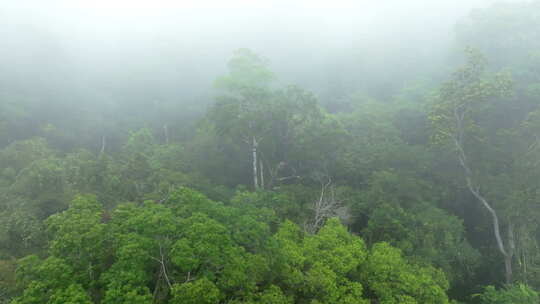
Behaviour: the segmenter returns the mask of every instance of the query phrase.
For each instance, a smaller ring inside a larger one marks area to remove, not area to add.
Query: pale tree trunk
[[[165,141],[166,145],[169,145],[169,132],[167,124],[166,123],[163,127],[164,131]]]
[[[512,260],[515,246],[513,228],[510,222],[508,226],[508,242],[506,247],[501,236],[499,219],[497,213],[486,199],[480,192],[479,187],[473,182],[472,175],[464,148],[463,140],[464,136],[464,122],[465,110],[457,106],[454,110],[454,114],[456,121],[456,133],[452,135],[455,145],[457,149],[459,162],[464,171],[467,188],[476,199],[481,202],[482,206],[489,212],[492,218],[493,229],[498,249],[504,258],[505,268],[505,279],[507,284],[510,284],[512,280]]]
[[[515,243],[514,236],[513,227],[512,223],[509,223],[508,228],[508,247],[507,254],[505,257],[505,265],[506,283],[509,284],[512,282],[513,273],[512,266],[512,260],[514,255],[515,247]]]
[[[264,176],[264,165],[262,161],[260,161],[260,187],[263,189],[265,189]]]
[[[105,153],[106,145],[106,135],[103,135],[102,138],[101,148],[100,151],[100,155],[103,155]]]
[[[253,178],[254,188],[255,190],[259,189],[258,176],[258,171],[257,167],[258,167],[257,153],[258,143],[255,137],[253,135],[252,140],[252,158],[253,164],[252,162],[253,170]]]

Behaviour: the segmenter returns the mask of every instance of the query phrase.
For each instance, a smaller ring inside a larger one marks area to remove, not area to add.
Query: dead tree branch
[[[337,211],[341,206],[341,201],[336,200],[331,178],[327,176],[327,180],[325,182],[321,177],[320,181],[321,187],[319,198],[313,203],[312,210],[314,211],[314,215],[311,221],[305,223],[305,229],[307,233],[313,234],[317,232],[324,224],[327,219],[333,217],[337,215]]]

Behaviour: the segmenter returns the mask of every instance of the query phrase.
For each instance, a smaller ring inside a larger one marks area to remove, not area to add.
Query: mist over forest
[[[540,304],[540,4],[539,0],[379,1],[281,1],[174,1],[170,0],[6,1],[0,4],[0,304],[168,304],[369,304]]]

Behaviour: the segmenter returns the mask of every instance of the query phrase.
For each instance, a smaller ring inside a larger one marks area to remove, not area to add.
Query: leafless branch
[[[160,253],[160,257],[159,259],[151,256],[151,258],[159,263],[161,267],[161,272],[166,281],[169,288],[172,288],[172,285],[170,281],[168,276],[166,267],[165,260],[161,244],[159,246]]]
[[[305,230],[309,233],[313,234],[317,232],[324,224],[327,219],[337,215],[337,211],[341,206],[341,201],[336,200],[331,178],[327,177],[325,182],[322,178],[320,179],[321,189],[319,197],[314,203],[312,207],[314,214],[313,219],[309,222],[305,223]]]

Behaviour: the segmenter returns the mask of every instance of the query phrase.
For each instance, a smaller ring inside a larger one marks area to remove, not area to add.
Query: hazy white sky
[[[142,47],[152,44],[158,48],[182,44],[184,48],[206,51],[210,48],[219,49],[233,49],[241,47],[249,47],[264,52],[266,48],[272,52],[286,47],[291,54],[309,49],[323,49],[329,51],[361,44],[378,44],[382,45],[400,40],[424,41],[434,36],[449,36],[457,19],[465,15],[473,8],[485,6],[494,0],[275,0],[271,1],[255,0],[2,0],[0,4],[0,29],[0,35],[17,35],[18,31],[32,29],[50,37],[67,48],[75,48],[77,52],[86,49],[94,49],[98,51],[114,50],[125,46],[131,48],[135,43]]]
[[[257,47],[267,39],[269,46],[273,43],[292,42],[310,47],[321,42],[328,48],[337,47],[347,47],[351,41],[378,39],[382,41],[388,37],[404,38],[437,32],[441,35],[446,35],[457,19],[469,12],[471,8],[485,6],[490,0],[286,0],[262,1],[258,0],[3,0],[0,6],[0,25],[11,27],[29,26],[50,34],[69,44],[79,45],[84,42],[93,43],[129,43],[133,41],[163,43],[173,40],[191,41],[192,46],[214,44],[218,47],[226,44],[235,47]]]
[[[178,24],[187,24],[194,20],[213,20],[217,23],[224,21],[232,22],[248,19],[256,23],[271,19],[275,22],[280,22],[282,18],[295,18],[299,25],[306,18],[313,18],[330,26],[352,22],[380,24],[388,22],[393,23],[397,20],[408,21],[412,19],[423,19],[427,18],[440,19],[454,18],[467,12],[473,7],[478,7],[494,1],[488,0],[408,0],[280,0],[267,1],[257,0],[48,0],[4,0],[0,7],[0,11],[5,10],[7,14],[31,22],[43,18],[53,23],[63,20],[72,25],[82,24],[90,21],[95,26],[100,26],[99,22],[136,25],[136,23],[150,25],[163,24],[173,21]]]
[[[324,66],[338,61],[346,55],[350,63],[355,60],[354,56],[363,57],[357,60],[380,61],[387,65],[386,61],[401,60],[406,65],[417,65],[429,52],[436,53],[443,43],[450,41],[456,21],[470,12],[472,8],[486,6],[494,0],[277,0],[270,1],[254,0],[0,0],[0,40],[5,44],[0,47],[0,56],[27,61],[39,61],[49,57],[37,53],[61,54],[63,63],[70,61],[93,71],[99,68],[109,74],[111,69],[126,70],[130,66],[145,65],[145,73],[157,66],[171,66],[170,71],[189,67],[191,78],[212,79],[206,73],[214,75],[225,68],[225,64],[234,49],[248,47],[270,59],[277,73],[288,76],[294,81],[303,78],[294,73],[325,73]],[[138,66],[135,73],[143,73]]]

